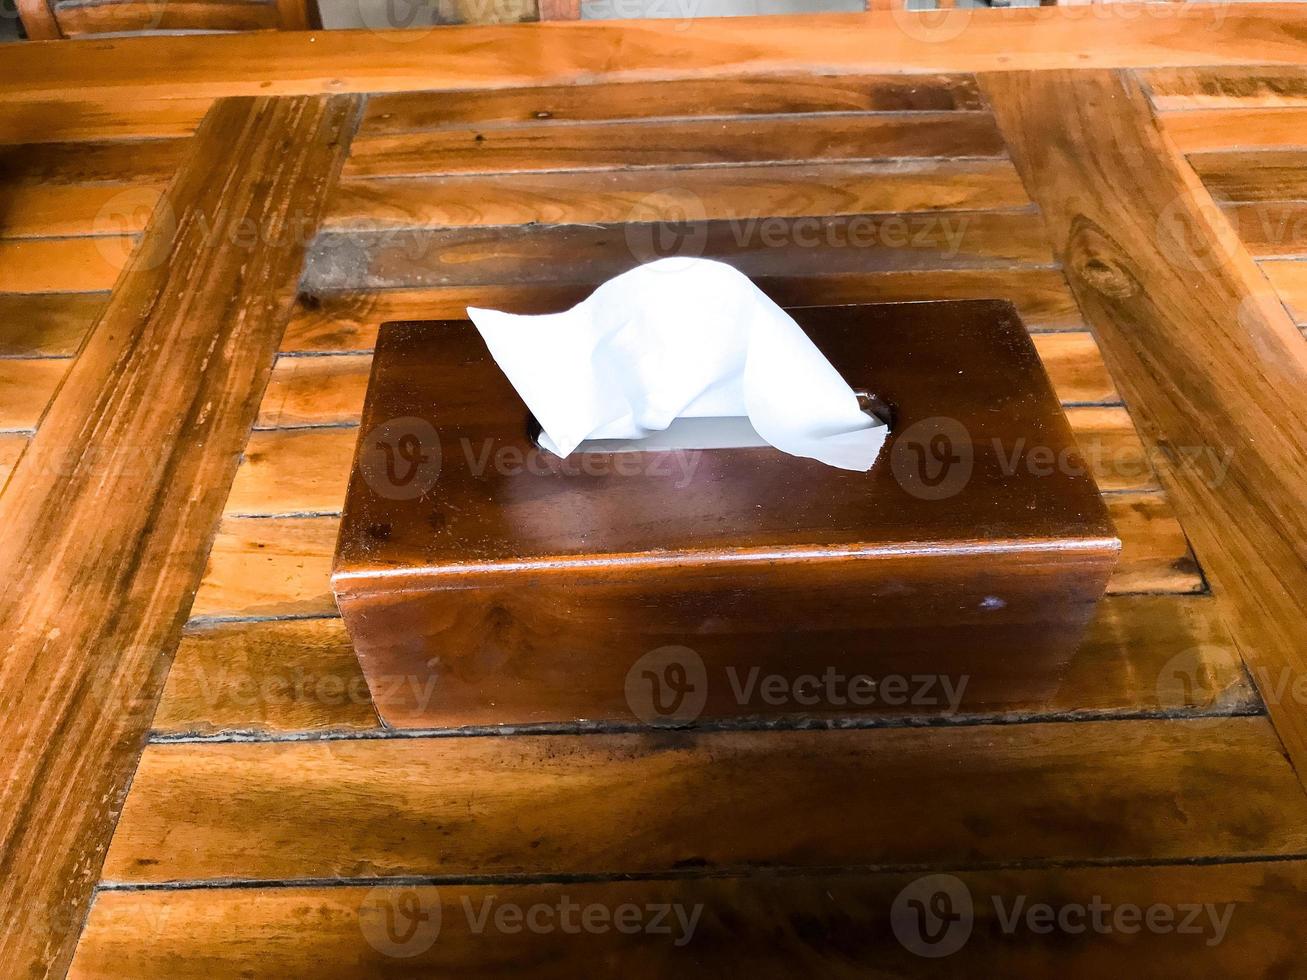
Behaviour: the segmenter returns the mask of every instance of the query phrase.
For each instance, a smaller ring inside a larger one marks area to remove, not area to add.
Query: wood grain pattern
[[[14,434],[0,434],[0,491],[2,491],[5,483],[26,446],[28,441],[28,436],[21,434]]]
[[[435,130],[358,138],[343,176],[347,177],[390,177],[453,174],[497,174],[545,171],[600,171],[641,167],[656,167],[938,157],[999,157],[1004,150],[990,114],[983,112],[865,114],[724,120],[690,118],[668,121],[577,123],[563,127],[547,125],[458,130]]]
[[[22,183],[48,184],[129,183],[136,181],[168,180],[172,177],[187,147],[186,139],[147,139],[128,141],[57,142],[0,147],[0,181],[6,186]],[[52,105],[51,111],[61,111]]]
[[[1158,127],[1145,98],[1130,78],[1110,73],[993,76],[983,81],[1033,196],[1040,202],[1057,250],[1147,446],[1159,448],[1159,476],[1191,540],[1242,654],[1258,680],[1278,732],[1300,776],[1307,772],[1307,709],[1285,693],[1307,671],[1307,567],[1300,547],[1307,538],[1307,344],[1247,253],[1222,232],[1199,182]],[[1228,462],[1219,475],[1195,453],[1209,449]]]
[[[1092,336],[1083,330],[1033,335],[1035,345],[1063,405],[1090,404],[1102,405],[1119,402],[1119,397]]]
[[[253,432],[243,454],[225,509],[227,516],[283,516],[339,513],[343,504],[358,432],[353,426],[323,428],[275,429]]]
[[[1066,414],[1081,451],[1090,467],[1096,482],[1103,492],[1156,489],[1157,483],[1147,452],[1135,431],[1128,412],[1120,407],[1085,407],[1067,407]]]
[[[647,978],[696,973],[784,978],[798,975],[975,976],[1092,978],[1110,975],[1125,963],[1144,973],[1196,976],[1291,976],[1301,958],[1300,903],[1307,880],[1307,862],[1296,860],[1193,866],[1098,867],[956,871],[957,886],[975,911],[964,946],[952,955],[927,960],[902,944],[893,933],[898,898],[921,877],[921,871],[617,882],[519,884],[515,883],[268,888],[104,893],[98,899],[71,974],[77,980],[116,978],[126,971],[143,980],[204,980],[265,975],[384,978],[511,971],[526,963],[538,977],[568,977],[589,972],[597,961],[627,977]],[[643,924],[651,921],[648,908],[676,908],[693,929],[674,924],[665,932],[618,932],[610,919],[618,908],[632,910]],[[1181,909],[1165,929],[1114,929],[1111,916],[1118,910]],[[573,905],[571,928],[532,931],[505,917],[506,929],[494,925],[500,909],[539,909],[537,922],[560,923],[567,902]],[[1015,930],[1003,916],[1033,907],[1071,908],[1072,933],[1019,917]],[[439,938],[419,927],[405,945],[387,939],[384,923],[419,923],[416,915],[439,911]],[[1106,909],[1106,930],[1077,929],[1076,909],[1098,900]],[[583,933],[576,925],[582,908],[595,909],[597,927]],[[1203,912],[1202,926],[1178,931],[1191,906]],[[1207,920],[1206,910],[1229,918],[1225,930]],[[487,911],[490,928],[476,928]]]
[[[1219,201],[1262,201],[1299,200],[1307,196],[1307,151],[1285,150],[1254,152],[1232,150],[1189,154],[1189,161],[1213,197]]]
[[[337,617],[194,625],[183,638],[152,725],[155,738],[212,737],[235,734],[274,738],[308,732],[380,731],[370,693],[343,623]],[[986,706],[988,716],[1063,717],[1162,712],[1177,716],[1257,711],[1259,703],[1209,597],[1163,596],[1110,596],[1099,604],[1094,621],[1060,685],[1038,700],[1015,696]]]
[[[23,913],[0,937],[0,960],[18,975],[60,975],[67,961],[207,551],[208,542],[291,305],[304,247],[287,228],[313,227],[347,142],[358,100],[337,98],[234,100],[216,105],[193,140],[192,153],[168,191],[169,206],[151,226],[141,253],[132,261],[0,498],[0,569],[0,627],[9,641],[0,686],[7,709],[0,720],[0,758],[11,777],[0,790],[0,847],[8,870],[0,886],[0,904]],[[243,249],[229,233],[247,220],[267,230],[268,239]]]
[[[166,187],[166,180],[155,183],[70,185],[56,184],[42,185],[18,184],[0,191],[0,238],[53,237],[87,235],[134,235],[143,231],[153,206]]]
[[[222,521],[210,551],[205,574],[190,611],[193,619],[270,618],[337,615],[330,589],[330,566],[339,529],[338,517],[299,517],[295,518],[227,518]]]
[[[925,74],[1040,68],[1166,67],[1248,64],[1297,64],[1307,57],[1307,11],[1279,4],[1192,4],[1158,15],[1145,4],[1123,3],[1108,17],[1094,17],[1071,7],[974,10],[944,23],[945,38],[960,28],[955,43],[942,43],[939,30],[905,31],[901,11],[696,20],[688,33],[679,18],[628,23],[558,22],[545,24],[448,28],[398,45],[378,31],[336,31],[312,37],[250,33],[232,36],[130,38],[105,43],[53,66],[43,50],[23,46],[6,54],[10,69],[0,81],[0,101],[82,100],[113,94],[123,98],[167,98],[182,90],[189,97],[515,88],[609,81],[709,80],[761,73],[783,75],[815,71],[848,75]]]
[[[339,618],[315,618],[263,622],[189,626],[181,641],[152,724],[153,736],[190,736],[245,732],[267,737],[296,733],[362,730],[382,730],[351,642]],[[1206,685],[1196,697],[1211,700]],[[1232,701],[1242,697],[1229,686]]]
[[[103,98],[74,102],[13,104],[0,108],[0,145],[179,137],[191,135],[212,103],[212,99],[162,99],[150,101],[125,101]]]
[[[852,215],[730,219],[717,221],[685,221],[680,212],[645,223],[613,225],[522,226],[509,229],[419,229],[324,233],[314,242],[302,287],[308,291],[502,283],[598,283],[647,261],[671,254],[709,257],[728,262],[753,278],[810,275],[973,268],[1053,266],[1038,211],[1028,209],[1005,211],[923,212],[900,215]]]
[[[1259,201],[1224,205],[1221,209],[1241,243],[1255,259],[1307,257],[1307,201]]]
[[[106,882],[140,883],[232,878],[257,881],[403,875],[540,875],[792,868],[1103,859],[1144,853],[1155,859],[1300,853],[1307,842],[1307,803],[1265,717],[1191,721],[1109,721],[1080,726],[1057,724],[874,730],[631,734],[151,745],[144,754],[105,865]],[[886,786],[895,788],[895,806],[885,806]]]
[[[98,292],[111,289],[135,248],[137,236],[109,235],[102,237],[45,238],[0,240],[0,266],[5,269],[3,286],[6,291],[17,293]]]
[[[82,340],[107,303],[108,293],[74,293],[18,294],[0,293],[0,357],[70,356],[75,354]]]
[[[255,424],[261,428],[281,428],[298,426],[356,424],[360,417],[372,360],[371,353],[318,357],[278,358]]]
[[[601,173],[521,174],[497,177],[360,179],[342,181],[325,226],[331,229],[506,226],[523,224],[618,223],[629,221],[674,220],[680,213],[690,220],[745,218],[757,215],[788,216],[1015,208],[1030,203],[1009,160],[952,160],[754,167],[716,167],[670,171],[660,169]]]
[[[225,518],[220,526],[192,611],[193,617],[217,619],[336,615],[336,605],[330,591],[329,576],[339,525],[337,517]],[[1108,593],[1151,592],[1191,593],[1203,590],[1203,581],[1183,533],[1164,497],[1156,494],[1119,493],[1106,496],[1109,512],[1123,545],[1122,555]]]
[[[1224,66],[1161,68],[1141,73],[1155,106],[1160,110],[1212,109],[1307,106],[1307,69],[1302,66],[1277,66],[1262,64]]]
[[[360,137],[433,129],[496,125],[585,122],[649,118],[864,112],[979,110],[984,107],[973,77],[966,75],[857,76],[804,74],[786,76],[721,79],[707,86],[700,80],[537,87],[523,89],[382,94],[370,99],[358,132]]]
[[[1307,109],[1262,108],[1242,109],[1198,110],[1170,113],[1161,117],[1168,134],[1182,152],[1229,150],[1249,151],[1307,147]]]
[[[34,430],[59,384],[67,374],[71,361],[64,359],[0,359],[0,430]]]
[[[380,324],[393,320],[461,317],[468,306],[523,312],[555,312],[570,307],[591,293],[593,286],[543,284],[336,292],[300,295],[283,341],[283,351],[320,353],[371,350]],[[1009,269],[1001,270],[951,270],[792,278],[778,277],[760,281],[760,287],[783,306],[859,302],[891,302],[942,299],[1006,298],[1013,302],[1027,327],[1034,331],[1076,329],[1082,318],[1059,270],[1044,269]]]
[[[1286,306],[1293,319],[1301,326],[1307,326],[1307,263],[1295,261],[1264,261],[1258,264]]]
[[[109,4],[95,0],[57,0],[54,10],[61,29],[67,38],[110,33],[168,30],[245,31],[273,30],[280,26],[276,5],[262,0],[170,0],[162,4],[144,0],[117,0]]]
[[[17,0],[15,5],[22,21],[24,30],[28,38],[35,41],[42,40],[57,39],[62,36],[47,0]]]
[[[283,428],[316,425],[356,424],[361,414],[371,363],[370,353],[312,357],[282,357],[278,359],[257,422],[259,428]],[[1119,398],[1091,335],[1083,330],[1032,335],[1062,404],[1111,404]]]
[[[681,643],[693,647],[717,682],[704,685],[700,719],[856,715],[884,710],[820,695],[802,702],[740,697],[722,678],[734,670],[770,673],[805,667],[879,676],[914,671],[971,678],[959,700],[919,710],[969,712],[1019,689],[1056,685],[1115,567],[1121,546],[1028,333],[1004,301],[809,307],[791,313],[841,376],[872,387],[895,413],[879,465],[852,473],[768,450],[699,452],[669,480],[683,454],[609,459],[594,467],[505,466],[507,457],[535,461],[525,406],[467,320],[388,324],[381,329],[359,439],[366,458],[386,438],[370,434],[397,418],[415,414],[440,426],[441,466],[432,492],[401,495],[352,467],[331,583],[383,721],[398,728],[649,720],[629,694],[628,668],[652,649]],[[891,460],[920,451],[912,433],[940,416],[961,428],[974,461],[943,502],[907,483]],[[392,687],[395,676],[439,686],[439,701]],[[966,369],[959,371],[958,349],[970,352]]]
[[[1110,593],[1151,592],[1198,592],[1206,587],[1184,532],[1165,496],[1159,493],[1122,493],[1108,496],[1109,509],[1123,543],[1121,559],[1108,587]]]

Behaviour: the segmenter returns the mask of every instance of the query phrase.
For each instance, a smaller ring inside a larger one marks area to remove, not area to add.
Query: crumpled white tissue
[[[473,308],[466,310],[494,358],[543,429],[541,447],[565,457],[585,439],[638,439],[667,428],[676,418],[747,417],[760,437],[781,451],[849,470],[865,471],[873,465],[887,436],[887,428],[861,410],[855,393],[793,319],[734,267],[706,259],[668,258],[640,266],[601,285],[588,298],[564,313],[531,316]]]

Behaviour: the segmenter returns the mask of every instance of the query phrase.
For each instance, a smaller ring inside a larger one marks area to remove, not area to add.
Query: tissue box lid
[[[866,473],[843,471],[767,448],[577,454],[562,460],[536,447],[529,433],[530,414],[468,320],[387,323],[380,330],[333,570],[337,595],[462,586],[524,571],[601,575],[613,566],[756,562],[930,551],[1119,548],[1105,508],[1032,343],[1010,304],[993,300],[797,308],[789,311],[851,386],[873,391],[895,411],[891,433],[877,463]]]

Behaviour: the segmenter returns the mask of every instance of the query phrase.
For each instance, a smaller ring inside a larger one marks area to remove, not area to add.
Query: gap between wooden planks
[[[0,671],[0,760],[8,777],[0,790],[0,905],[14,912],[0,936],[0,962],[19,976],[61,975],[67,964],[193,592],[199,580],[210,540],[291,307],[304,253],[300,228],[316,226],[352,133],[360,99],[344,97],[226,100],[206,115],[137,253],[122,264],[114,292],[0,495],[0,628],[9,646]],[[247,220],[268,233],[245,247],[236,232]]]

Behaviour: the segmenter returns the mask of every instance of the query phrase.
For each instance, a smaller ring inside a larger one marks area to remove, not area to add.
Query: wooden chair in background
[[[227,32],[261,30],[314,30],[322,26],[317,0],[111,0],[16,0],[19,16],[29,40],[47,40],[95,34],[171,31]]]

